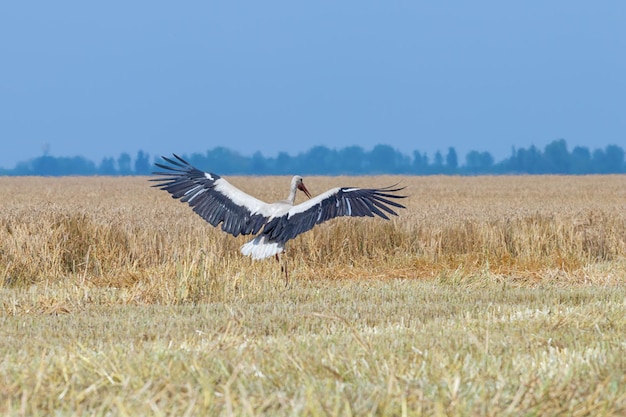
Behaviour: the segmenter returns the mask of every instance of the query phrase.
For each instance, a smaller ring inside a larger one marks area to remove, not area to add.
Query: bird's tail
[[[250,256],[256,260],[263,259],[283,252],[285,244],[276,242],[269,241],[265,235],[260,235],[251,241],[243,245],[240,250],[243,255]]]

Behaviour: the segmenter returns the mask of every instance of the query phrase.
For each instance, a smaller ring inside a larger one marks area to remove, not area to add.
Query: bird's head
[[[303,182],[303,178],[300,176],[294,176],[293,180],[295,183],[296,188],[302,191],[308,198],[312,198],[310,193],[306,187]]]

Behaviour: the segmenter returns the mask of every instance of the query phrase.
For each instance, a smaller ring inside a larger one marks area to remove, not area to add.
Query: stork
[[[155,163],[157,167],[166,170],[152,173],[162,177],[150,180],[158,182],[153,186],[166,191],[174,198],[189,204],[194,211],[214,227],[221,225],[222,230],[234,236],[243,235],[256,235],[256,237],[241,247],[241,253],[258,260],[274,256],[279,260],[279,254],[284,251],[286,242],[311,229],[316,225],[339,216],[364,217],[380,217],[389,221],[388,214],[398,215],[391,207],[402,208],[406,207],[391,199],[399,199],[407,197],[395,193],[405,189],[394,186],[379,188],[336,187],[313,198],[304,184],[302,176],[293,176],[287,199],[273,203],[266,203],[238,189],[219,175],[203,171],[193,166],[175,153],[174,159],[162,156],[163,160],[169,164]],[[310,199],[294,206],[297,190],[301,191]],[[284,266],[285,278],[288,283],[287,266]]]

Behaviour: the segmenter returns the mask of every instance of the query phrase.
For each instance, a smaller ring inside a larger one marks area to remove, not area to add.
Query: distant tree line
[[[512,150],[511,156],[497,163],[489,152],[470,151],[465,157],[465,162],[461,163],[454,147],[449,147],[445,154],[437,151],[431,159],[426,153],[416,151],[410,156],[402,153],[390,146],[381,144],[368,151],[359,146],[351,146],[336,150],[323,146],[317,146],[295,156],[282,152],[275,157],[266,157],[259,151],[248,157],[224,147],[217,147],[204,153],[196,153],[182,156],[195,166],[215,173],[229,175],[286,175],[297,173],[304,175],[359,175],[382,174],[431,175],[443,174],[452,175],[509,174],[601,174],[626,172],[625,152],[621,147],[614,145],[592,151],[585,147],[575,147],[570,153],[565,140],[561,139],[550,143],[542,150],[534,146]],[[0,175],[31,175],[54,176],[77,175],[148,175],[155,170],[153,163],[161,158],[155,158],[151,161],[148,153],[140,150],[134,159],[127,153],[120,154],[117,158],[107,157],[97,164],[82,157],[56,157],[45,155],[20,163],[13,169],[0,169]]]

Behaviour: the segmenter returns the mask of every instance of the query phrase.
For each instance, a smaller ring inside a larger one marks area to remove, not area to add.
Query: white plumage
[[[284,251],[284,243],[274,242],[268,241],[265,235],[260,235],[242,246],[240,250],[243,255],[249,256],[256,260],[262,259],[280,254]]]

